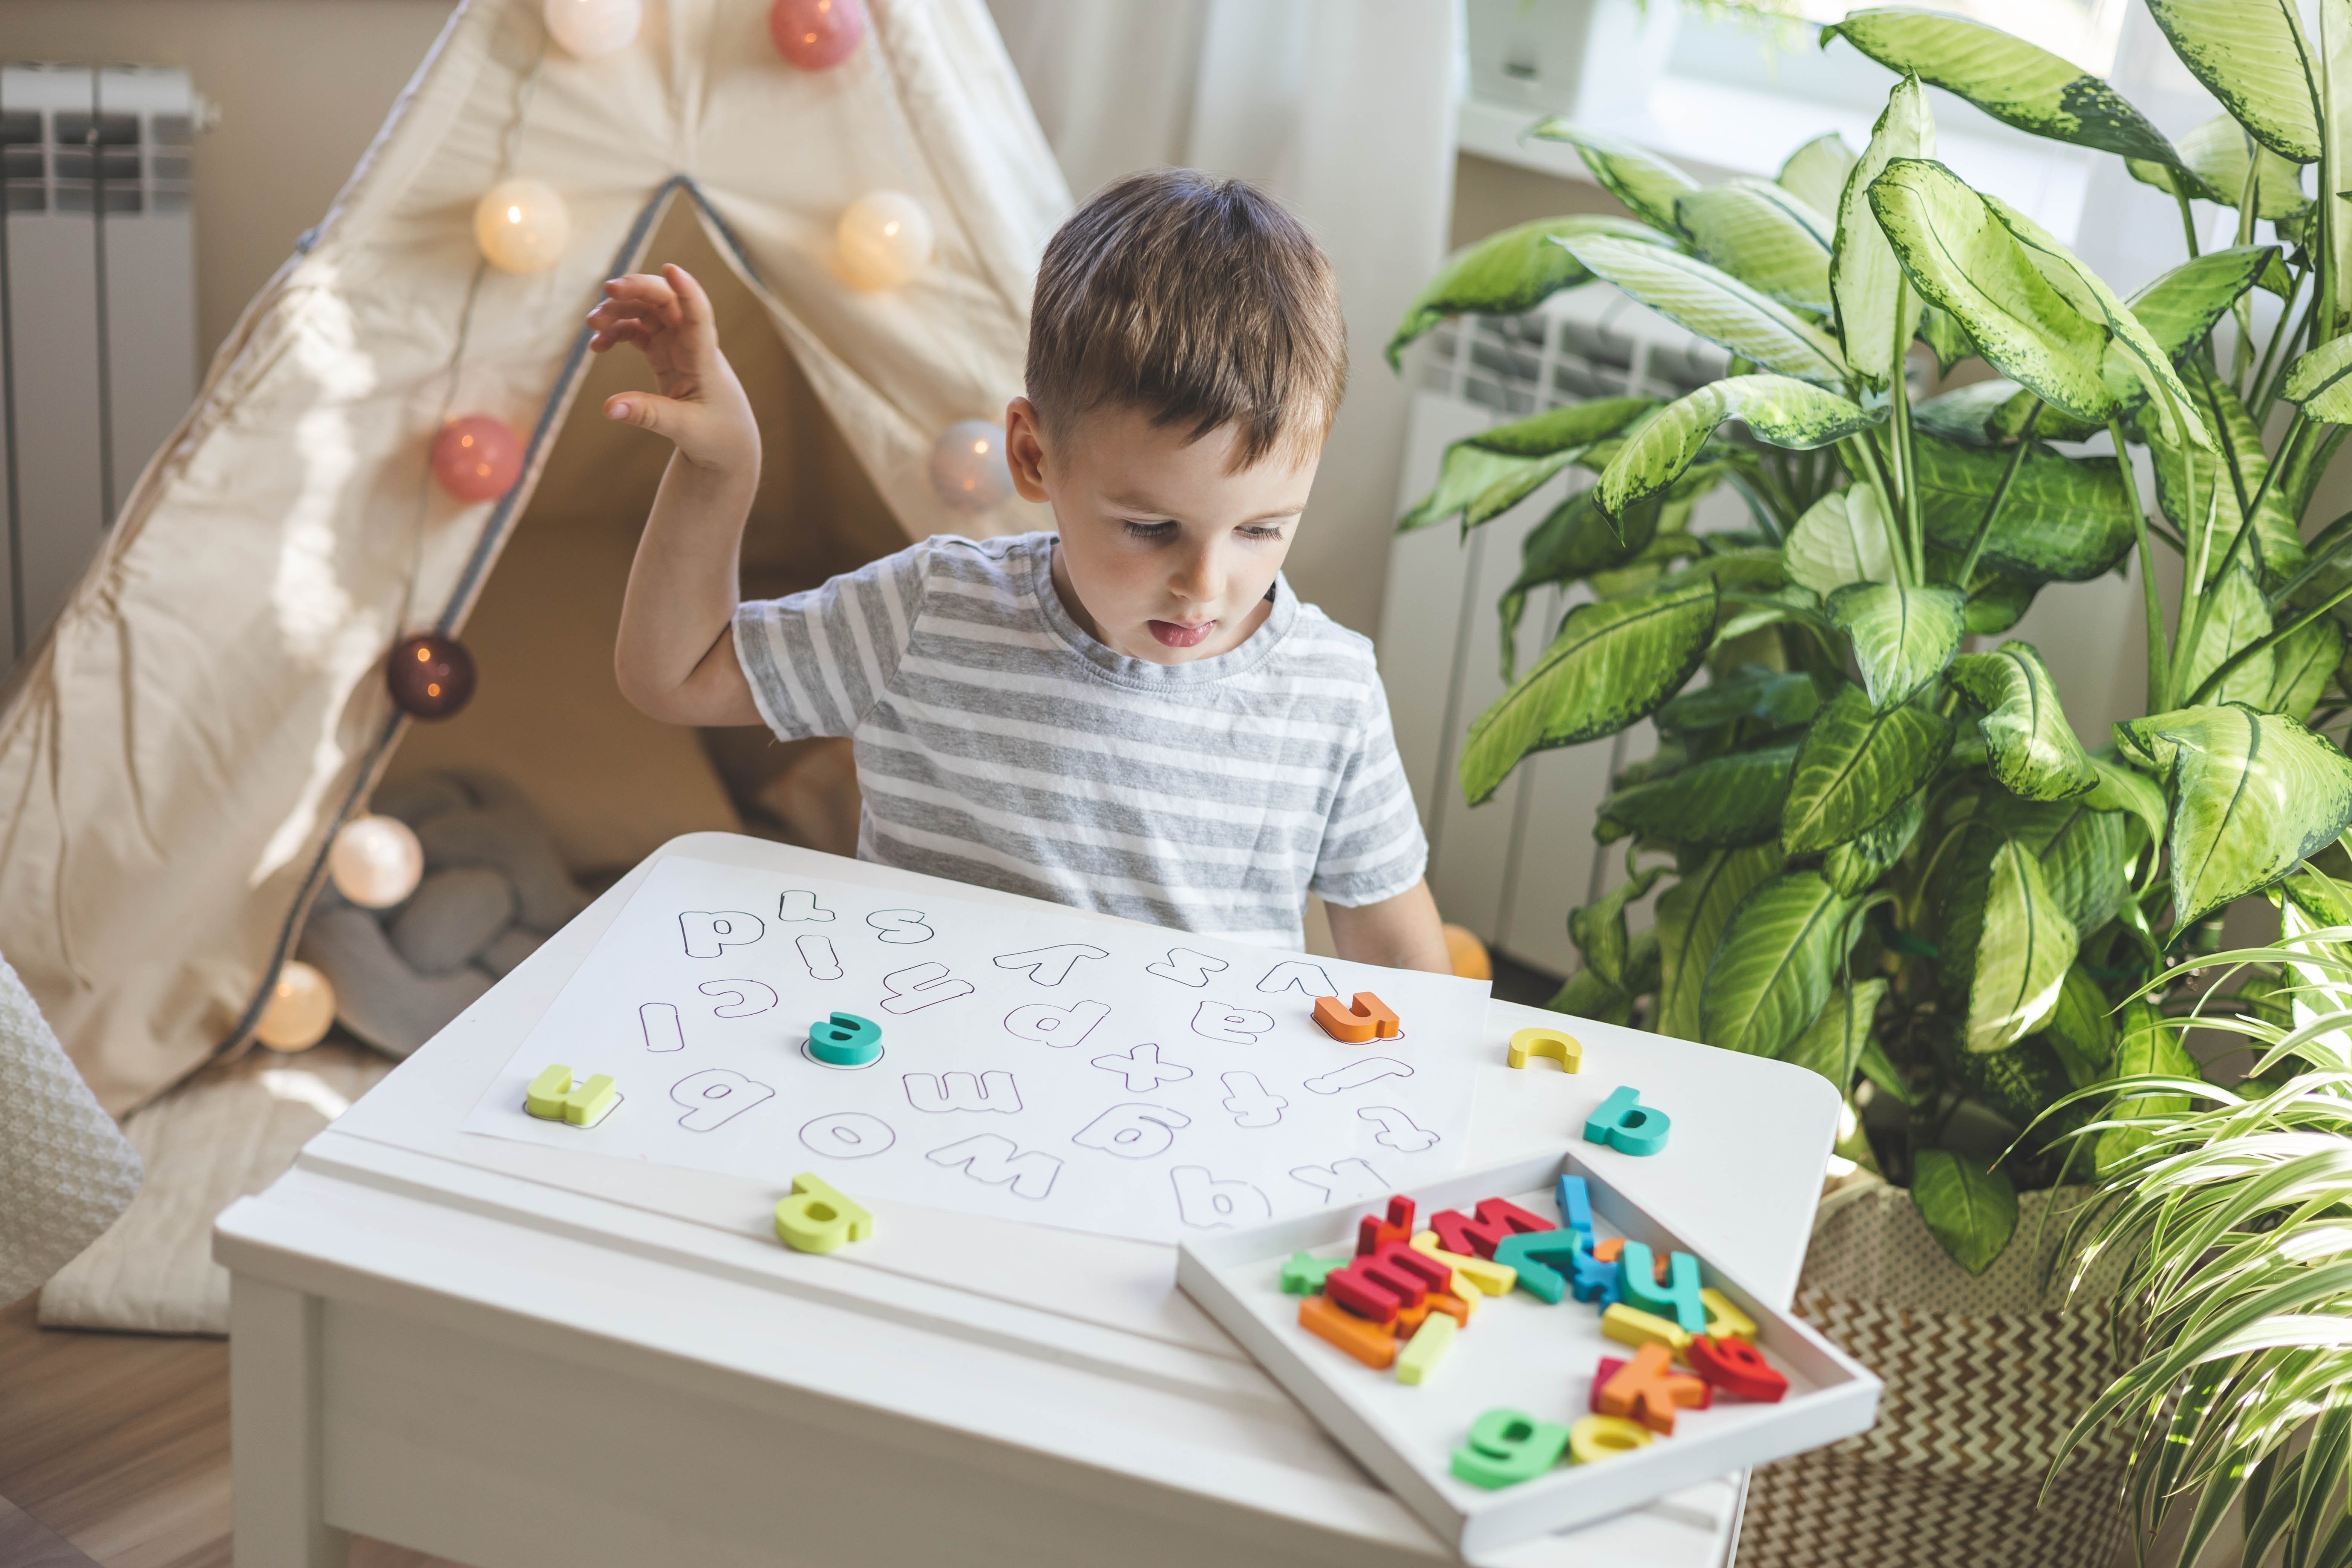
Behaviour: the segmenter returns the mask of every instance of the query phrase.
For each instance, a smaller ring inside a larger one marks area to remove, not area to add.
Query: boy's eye
[[[1149,522],[1123,519],[1123,525],[1130,538],[1146,541],[1156,541],[1167,539],[1176,531],[1177,524],[1167,521]]]
[[[1237,531],[1244,538],[1255,541],[1268,542],[1279,541],[1282,536],[1282,526],[1278,524],[1255,524],[1243,526]]]

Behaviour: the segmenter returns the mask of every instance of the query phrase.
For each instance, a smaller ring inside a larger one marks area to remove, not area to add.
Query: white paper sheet
[[[851,1197],[898,1200],[1160,1242],[1371,1197],[1450,1173],[1464,1162],[1488,988],[1486,983],[1343,963],[1221,941],[673,857],[658,863],[463,1124],[464,1131],[771,1180],[782,1194],[795,1173],[814,1171]],[[525,1086],[551,1063],[614,1078],[622,1102],[593,1128],[576,1128],[526,1114]],[[1360,1045],[1335,1042],[1311,1020],[1316,996],[1373,992],[1400,1016],[1402,1037]],[[806,1053],[809,1026],[837,1009],[880,1025],[882,1057],[858,1068],[829,1066]]]

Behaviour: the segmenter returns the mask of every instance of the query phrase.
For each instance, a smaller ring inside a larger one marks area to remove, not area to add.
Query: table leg
[[[231,1420],[235,1568],[345,1568],[348,1538],[323,1517],[320,1357],[321,1303],[314,1297],[248,1279],[233,1277],[231,1309]]]

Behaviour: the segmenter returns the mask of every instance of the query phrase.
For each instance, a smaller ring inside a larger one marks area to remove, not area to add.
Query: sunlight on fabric
[[[350,1109],[351,1101],[309,1070],[294,1068],[271,1068],[259,1073],[258,1080],[265,1091],[274,1099],[301,1104],[313,1110],[331,1122]]]
[[[351,308],[336,289],[333,270],[322,268],[299,312],[292,355],[315,389],[313,403],[294,426],[294,455],[300,468],[300,488],[285,517],[270,595],[284,653],[292,661],[321,669],[323,690],[345,694],[375,659],[383,633],[373,616],[358,610],[339,574],[337,516],[359,461],[348,406],[375,392],[379,381],[373,359],[359,347]],[[299,852],[318,826],[320,798],[340,774],[346,755],[336,733],[343,704],[321,703],[310,768],[293,808],[272,835],[247,879],[257,887]]]

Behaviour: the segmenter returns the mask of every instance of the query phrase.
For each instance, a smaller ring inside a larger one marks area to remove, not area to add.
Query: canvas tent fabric
[[[1034,268],[1069,197],[980,0],[867,0],[869,36],[847,62],[824,74],[789,68],[766,36],[766,0],[649,0],[635,44],[601,61],[572,60],[547,40],[533,0],[473,0],[457,12],[327,217],[252,305],[215,359],[196,405],[142,477],[100,553],[0,711],[0,941],[103,1105],[120,1115],[243,1037],[319,883],[327,840],[364,795],[403,727],[384,691],[381,663],[395,637],[430,624],[458,631],[536,478],[586,360],[581,321],[615,266],[634,261],[668,203],[691,200],[904,533],[1018,531],[1041,521],[1017,502],[980,520],[950,513],[929,491],[924,468],[934,436],[957,418],[997,416],[1019,385]],[[832,235],[843,207],[875,189],[904,190],[926,205],[939,233],[934,263],[904,289],[861,294],[834,273]],[[572,237],[556,267],[524,276],[478,270],[469,216],[480,194],[507,173],[546,181],[569,205]],[[496,413],[531,436],[523,481],[498,503],[461,504],[426,484],[426,451],[446,411]],[[461,317],[470,322],[451,387]]]

